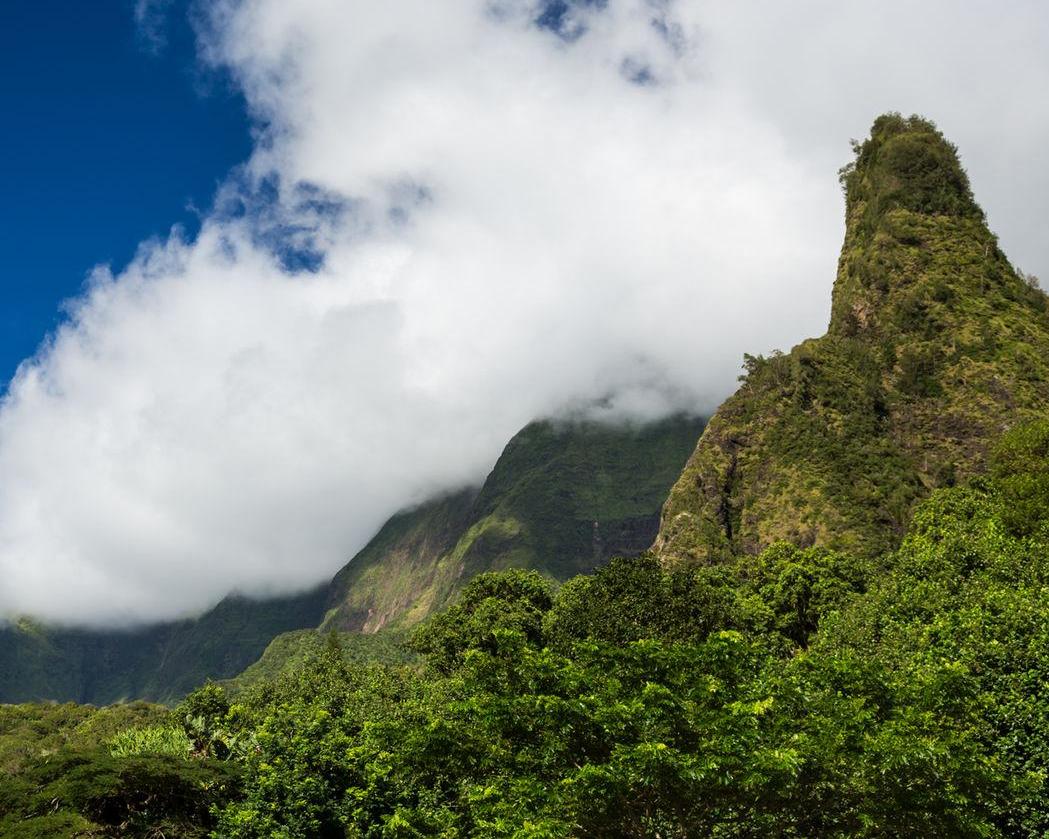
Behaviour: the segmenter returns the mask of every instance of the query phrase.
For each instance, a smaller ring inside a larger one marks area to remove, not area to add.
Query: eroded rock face
[[[1049,306],[1046,298],[1008,263],[973,197],[955,148],[925,119],[886,115],[875,121],[870,138],[856,147],[856,160],[840,173],[846,192],[847,229],[833,294],[828,334],[802,343],[788,354],[746,359],[747,373],[739,390],[716,412],[665,505],[655,549],[665,563],[708,562],[759,550],[779,539],[874,554],[894,547],[916,502],[932,489],[983,472],[988,443],[1013,424],[1049,410]]]

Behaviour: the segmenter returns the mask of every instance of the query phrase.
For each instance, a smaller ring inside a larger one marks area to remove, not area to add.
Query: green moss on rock
[[[748,357],[743,385],[715,414],[665,505],[656,550],[667,563],[717,561],[731,555],[754,552],[781,540],[873,555],[897,545],[914,504],[936,487],[949,485],[985,470],[988,444],[1016,422],[1041,415],[1049,408],[1049,310],[1044,296],[1010,265],[985,223],[955,149],[927,119],[888,114],[875,121],[869,140],[855,146],[856,159],[841,172],[846,194],[847,225],[827,334],[767,359]]]

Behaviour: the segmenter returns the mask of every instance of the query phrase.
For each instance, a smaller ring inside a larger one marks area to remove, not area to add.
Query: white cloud
[[[0,610],[86,624],[168,618],[207,606],[232,589],[255,593],[293,590],[330,576],[395,509],[438,490],[481,479],[508,438],[530,418],[610,395],[613,414],[651,415],[682,408],[709,410],[732,388],[742,352],[788,346],[824,328],[842,227],[836,171],[878,111],[926,112],[960,145],[978,193],[1009,250],[1026,269],[1047,274],[1049,248],[1034,221],[1044,219],[1049,192],[1046,15],[1036,3],[995,6],[886,3],[873,12],[829,3],[749,5],[623,0],[578,7],[559,36],[533,26],[540,4],[526,0],[399,0],[395,2],[256,0],[216,3],[201,46],[205,59],[231,68],[263,129],[253,158],[229,183],[197,240],[152,243],[116,278],[101,270],[62,328],[13,381],[0,416]],[[289,250],[324,256],[318,272],[288,272]]]

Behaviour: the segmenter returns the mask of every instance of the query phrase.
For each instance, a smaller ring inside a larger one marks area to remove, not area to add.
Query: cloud
[[[148,51],[155,54],[164,51],[167,45],[168,37],[167,29],[169,16],[175,0],[136,0],[132,12],[139,43]]]
[[[1035,3],[1016,5],[1007,17],[991,4],[883,4],[876,19],[836,4],[707,4],[667,0],[543,3],[526,0],[405,0],[380,4],[339,0],[248,0],[210,4],[200,33],[203,61],[228,69],[246,95],[259,131],[254,154],[225,184],[197,239],[147,242],[129,267],[115,276],[100,268],[58,332],[19,370],[0,409],[0,609],[78,624],[122,623],[169,618],[206,607],[231,590],[263,595],[309,586],[336,571],[394,510],[444,489],[481,480],[507,439],[530,419],[602,400],[604,416],[646,418],[677,410],[710,411],[732,389],[742,353],[784,348],[824,329],[843,222],[836,171],[878,111],[926,112],[960,145],[977,191],[1007,248],[1028,271],[1049,274],[1049,248],[1040,232],[1047,201],[1046,13]]]

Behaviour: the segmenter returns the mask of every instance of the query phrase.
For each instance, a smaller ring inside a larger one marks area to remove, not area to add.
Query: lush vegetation
[[[488,837],[1043,836],[1049,829],[1049,469],[1049,421],[1016,427],[996,446],[989,478],[938,491],[921,504],[899,549],[878,559],[783,543],[726,564],[665,569],[652,555],[614,560],[593,575],[576,577],[558,589],[535,571],[512,570],[478,575],[454,604],[420,626],[407,641],[419,661],[378,665],[345,650],[335,633],[272,678],[260,678],[233,694],[214,684],[192,693],[174,712],[138,703],[95,711],[76,706],[8,707],[0,712],[0,764],[7,776],[0,801],[0,825],[24,836],[149,835],[255,837]]]
[[[234,678],[220,682],[223,688],[232,695],[237,695],[257,684],[274,680],[283,674],[295,671],[314,659],[333,637],[337,638],[345,662],[352,665],[371,664],[394,665],[409,665],[418,661],[418,655],[405,644],[405,633],[392,629],[370,634],[355,632],[322,631],[311,629],[284,633],[275,637],[259,659]]]
[[[102,708],[71,704],[0,706],[0,835],[14,839],[60,839],[64,837],[204,837],[215,825],[211,808],[231,799],[238,787],[241,768],[236,762],[218,760],[204,750],[198,749],[169,708],[138,702]]]
[[[457,604],[419,628],[411,643],[426,656],[424,669],[349,668],[333,653],[236,704],[230,714],[258,735],[259,751],[247,761],[246,796],[222,811],[222,835],[269,836],[1040,836],[1049,828],[1049,738],[1049,531],[1045,506],[1016,521],[1017,503],[1046,490],[1045,424],[1013,432],[997,450],[999,481],[941,490],[921,506],[901,549],[875,562],[821,549],[777,545],[760,555],[719,566],[665,570],[650,557],[619,560],[554,592],[539,574],[512,571],[480,576],[468,585]]]

